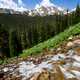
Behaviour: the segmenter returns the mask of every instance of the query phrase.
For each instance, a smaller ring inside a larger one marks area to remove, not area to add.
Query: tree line
[[[79,22],[80,22],[80,9],[79,5],[77,5],[76,9],[77,10],[70,13],[69,14],[68,9],[66,14],[60,13],[62,14],[58,14],[56,13],[55,15],[43,16],[44,17],[38,16],[34,16],[34,17],[23,15],[18,15],[4,14],[0,14],[0,53],[2,53],[9,57],[18,56],[21,52],[22,54],[22,50],[27,49],[33,46],[50,38],[65,30],[67,27],[68,29],[70,25],[73,25]]]

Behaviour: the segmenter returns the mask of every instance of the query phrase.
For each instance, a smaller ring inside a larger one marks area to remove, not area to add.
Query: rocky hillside
[[[49,49],[44,49],[41,55],[32,57],[31,56],[25,59],[19,58],[11,60],[9,64],[5,65],[1,65],[0,68],[0,80],[80,80],[80,36],[72,37],[73,36],[69,37],[67,41],[66,41],[62,44],[60,44],[58,48],[54,49],[53,48]]]

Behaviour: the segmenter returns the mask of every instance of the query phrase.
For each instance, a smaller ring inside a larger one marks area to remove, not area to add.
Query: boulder
[[[64,76],[62,72],[57,64],[55,64],[53,69],[54,73],[54,74],[53,77],[54,75],[54,80],[64,80]]]
[[[80,56],[80,47],[75,47],[77,48],[74,48],[75,53]]]
[[[79,44],[80,46],[80,39],[76,39],[78,40],[74,40],[73,43],[75,44]]]
[[[29,79],[31,80],[38,80],[38,78],[40,74],[41,73],[36,73],[37,74],[34,74],[32,78]]]
[[[5,77],[4,76],[4,72],[2,71],[0,71],[0,79],[1,80],[1,78]]]
[[[67,47],[71,47],[74,46],[74,43],[70,41],[70,42],[67,43]]]
[[[46,70],[45,70],[38,76],[37,80],[49,80],[49,72]]]

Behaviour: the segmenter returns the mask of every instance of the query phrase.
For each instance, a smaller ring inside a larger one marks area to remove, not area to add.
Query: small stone
[[[75,45],[74,44],[73,42],[68,42],[67,45],[67,47],[71,47]]]
[[[73,36],[71,36],[67,39],[70,40],[74,39],[73,38]]]
[[[62,48],[57,48],[57,51],[60,51],[61,49]]]
[[[4,68],[3,71],[6,72],[10,69],[7,68]]]
[[[74,50],[76,54],[80,56],[80,47],[75,47]]]
[[[72,42],[75,44],[79,44],[80,46],[80,39],[78,39]]]

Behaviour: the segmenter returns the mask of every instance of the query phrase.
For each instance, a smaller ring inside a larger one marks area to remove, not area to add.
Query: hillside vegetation
[[[44,42],[39,44],[28,50],[25,50],[23,54],[20,55],[23,57],[18,57],[12,58],[5,62],[7,62],[7,64],[3,63],[5,64],[0,65],[0,77],[1,75],[0,79],[3,80],[19,80],[23,79],[30,80],[54,80],[52,79],[59,80],[80,80],[80,34],[79,36],[80,32],[80,23],[78,24],[77,24],[73,26],[72,26],[68,29],[67,29],[63,32],[56,36]],[[35,53],[39,54],[37,53],[40,52],[43,54],[38,56],[29,56],[32,53],[34,55],[35,55]],[[55,46],[56,48],[54,51]],[[44,48],[44,51],[41,51],[43,50]],[[47,51],[45,51],[46,50],[47,48]],[[57,46],[58,44],[58,48]],[[29,57],[27,57],[28,55]],[[55,71],[56,69],[56,73]],[[50,48],[52,49],[49,49]]]
[[[78,35],[80,34],[80,23],[77,24],[73,26],[70,26],[70,28],[65,30],[66,31],[62,32],[58,35],[57,35],[54,37],[50,39],[48,39],[48,40],[33,47],[29,49],[23,51],[23,54],[19,55],[23,57],[24,57],[37,54],[41,52],[43,49],[48,48],[55,48],[56,47],[64,41],[67,40],[68,37]]]
[[[42,16],[34,16],[34,17],[23,15],[18,15],[4,14],[0,14],[0,51],[3,55],[4,57],[4,55],[8,57],[19,56],[20,52],[21,54],[23,50],[28,49],[36,45],[37,44],[42,42],[58,34],[68,28],[72,25],[77,24],[80,20],[80,7],[78,6],[77,5],[76,11],[72,12],[73,13],[68,13],[68,9],[66,14],[59,14],[61,15],[56,14],[52,16],[47,16],[49,15],[45,16],[41,17]],[[52,45],[51,44],[51,42],[52,42],[51,40],[48,44]],[[41,49],[40,49],[36,51],[41,51]]]

